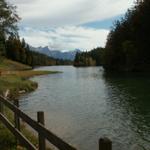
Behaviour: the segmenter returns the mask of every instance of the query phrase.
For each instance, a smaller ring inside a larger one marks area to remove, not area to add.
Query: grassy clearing
[[[35,71],[31,70],[31,67],[25,65],[6,59],[0,64],[0,94],[6,93],[4,92],[7,90],[11,91],[9,93],[9,97],[12,98],[16,98],[18,97],[20,92],[23,91],[23,93],[34,91],[38,86],[38,84],[37,83],[30,80],[28,78],[39,75],[45,75],[47,74],[60,73],[56,71]],[[16,140],[15,138],[7,128],[1,123],[0,124],[0,150],[14,150],[19,149],[17,150],[22,150],[24,149],[19,146],[17,146]],[[37,140],[35,136],[29,131],[25,128],[25,127],[23,123],[21,129],[24,134],[33,144],[37,145]],[[9,109],[5,108],[5,113],[7,116],[11,121],[13,124],[13,115],[11,111]]]

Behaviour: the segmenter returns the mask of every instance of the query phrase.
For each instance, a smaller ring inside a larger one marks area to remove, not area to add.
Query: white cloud
[[[20,32],[21,37],[24,37],[27,42],[32,45],[36,47],[41,46],[49,45],[50,48],[54,50],[72,50],[78,48],[84,50],[89,50],[96,47],[100,46],[104,46],[108,32],[110,32],[108,30],[100,29],[95,29],[76,26],[65,26],[67,27],[62,27],[54,28],[50,30],[41,30],[33,28],[25,28],[22,30]]]
[[[108,30],[100,29],[87,28],[80,26],[89,22],[99,21],[110,18],[116,16],[125,12],[132,4],[134,0],[6,0],[18,7],[18,11],[19,15],[22,19],[20,26],[21,28],[20,33],[21,37],[24,37],[28,43],[34,46],[44,46],[48,45],[52,49],[65,50],[69,50],[73,49],[78,48],[85,50],[89,50],[95,47],[100,46],[104,46],[105,44],[106,38],[109,31]]]
[[[106,19],[123,13],[130,7],[134,0],[7,0],[9,1],[17,6],[18,8],[19,13],[22,19],[22,24],[30,25],[35,26],[42,26],[40,25],[53,27],[55,26],[76,25],[83,24],[89,22]]]

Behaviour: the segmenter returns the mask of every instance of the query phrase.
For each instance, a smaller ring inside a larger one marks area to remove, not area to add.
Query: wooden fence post
[[[18,113],[14,113],[14,117],[15,127],[16,128],[20,131],[20,119],[17,114]],[[14,105],[17,107],[19,107],[19,100],[17,99],[14,100]]]
[[[4,107],[3,102],[0,101],[0,113],[2,113],[3,115],[4,111]]]
[[[46,144],[45,139],[42,135],[42,134],[39,133],[38,137],[39,135],[39,150],[46,150]],[[45,124],[44,117],[44,112],[40,111],[41,112],[37,112],[37,117],[38,123],[42,124],[43,126]]]
[[[112,143],[110,139],[109,141],[109,139],[105,137],[106,138],[100,138],[99,141],[99,150],[112,150]]]

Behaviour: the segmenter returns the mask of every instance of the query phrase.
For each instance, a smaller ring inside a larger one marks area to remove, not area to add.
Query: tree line
[[[67,65],[71,64],[71,62],[66,60],[55,59],[51,57],[45,55],[31,50],[29,45],[26,43],[24,39],[20,40],[20,38],[18,34],[18,28],[17,24],[20,19],[16,12],[16,7],[13,6],[7,3],[6,0],[1,0],[0,3],[0,63],[2,62],[4,58],[6,58],[26,64],[31,66],[52,65],[62,65],[67,64]]]
[[[23,38],[21,42],[19,38],[16,38],[12,36],[10,36],[6,42],[6,49],[5,56],[9,59],[20,62],[24,64],[26,64],[32,66],[49,65],[54,65],[56,64],[56,60],[45,55],[34,51],[31,51],[29,45],[25,43],[25,41]]]
[[[106,69],[104,70],[113,71],[150,71],[150,0],[138,0],[132,8],[127,11],[124,17],[119,20],[115,22],[107,38],[107,40],[105,48],[99,48],[95,49],[90,52],[84,52],[76,55],[75,60],[74,62],[75,66],[88,66],[91,64],[89,60],[91,59],[95,61],[95,65],[101,65]]]
[[[1,62],[4,55],[5,57],[6,47],[6,40],[10,35],[15,36],[17,36],[18,32],[17,23],[20,19],[16,13],[16,8],[12,6],[7,4],[5,0],[1,0],[0,3],[0,60]]]
[[[102,61],[103,57],[101,56],[103,56],[104,48],[99,47],[97,48],[96,48],[88,52],[87,51],[85,52],[77,52],[74,60],[74,66],[78,67],[81,66],[98,66],[102,65]]]
[[[128,10],[124,17],[119,21],[116,21],[108,36],[106,46],[105,45],[104,60],[103,65],[106,70],[123,71],[145,71],[150,70],[150,0],[138,0],[132,8]]]

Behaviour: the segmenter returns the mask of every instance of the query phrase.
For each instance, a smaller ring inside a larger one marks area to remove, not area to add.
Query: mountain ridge
[[[47,46],[43,47],[41,46],[36,48],[31,46],[30,45],[31,50],[41,53],[54,58],[58,59],[69,60],[73,61],[75,58],[75,56],[77,52],[79,53],[82,51],[80,49],[76,49],[72,51],[68,51],[70,50],[66,51],[63,52],[59,50],[49,50],[51,49]]]

